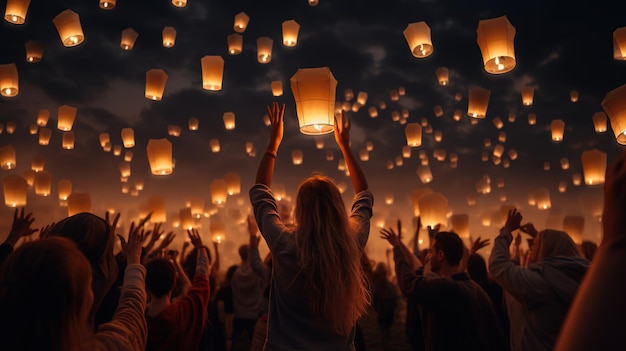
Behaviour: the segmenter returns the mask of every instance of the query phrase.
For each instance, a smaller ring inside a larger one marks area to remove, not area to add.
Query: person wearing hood
[[[562,231],[549,229],[539,232],[535,239],[529,256],[527,268],[523,268],[510,260],[509,246],[513,239],[512,232],[521,228],[522,215],[513,208],[509,213],[505,224],[495,242],[489,261],[489,269],[494,278],[503,288],[523,305],[523,328],[520,349],[537,351],[553,349],[569,308],[591,262],[581,256],[576,245],[568,234]]]

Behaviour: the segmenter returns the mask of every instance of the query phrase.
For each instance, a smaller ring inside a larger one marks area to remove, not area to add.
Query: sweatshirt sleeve
[[[249,262],[252,269],[256,275],[263,279],[264,282],[268,283],[270,273],[268,267],[261,261],[259,250],[257,246],[249,246]]]
[[[271,250],[274,250],[281,235],[285,235],[284,232],[285,227],[282,222],[278,213],[278,208],[277,203],[272,193],[270,188],[263,184],[255,184],[251,189],[249,193],[256,221],[261,233]]]
[[[94,340],[95,345],[94,349],[119,350],[145,350],[148,332],[147,327],[147,323],[144,314],[146,306],[145,278],[146,270],[141,264],[131,264],[126,267],[120,300],[113,318],[110,322],[103,324],[99,327]]]
[[[358,230],[358,242],[362,250],[364,248],[368,240],[370,229],[370,220],[372,216],[372,209],[374,200],[373,195],[369,190],[364,190],[354,195],[350,217],[351,224],[356,226]]]
[[[512,262],[510,256],[509,247],[513,239],[512,234],[507,230],[503,228],[495,240],[493,249],[489,259],[489,270],[491,274],[496,281],[502,288],[521,301],[530,301],[550,293],[550,288],[545,280],[540,273],[530,269],[521,267]]]

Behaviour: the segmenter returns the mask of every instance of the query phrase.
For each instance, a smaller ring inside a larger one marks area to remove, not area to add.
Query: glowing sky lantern
[[[235,122],[235,114],[232,112],[225,112],[223,115],[223,119],[224,125],[226,130],[232,130],[234,129],[236,125]]]
[[[560,181],[558,185],[558,190],[561,194],[562,193],[566,192],[567,188],[567,182],[563,181]]]
[[[565,170],[569,169],[570,165],[568,158],[564,157],[560,159],[560,164],[562,169]]]
[[[579,215],[568,215],[563,218],[563,229],[572,239],[576,244],[581,244],[583,240],[583,236],[585,220],[583,216]]]
[[[448,68],[444,67],[440,67],[436,69],[436,74],[439,85],[444,86],[448,84],[449,80],[449,72]]]
[[[0,95],[7,97],[14,97],[18,95],[19,89],[19,79],[18,75],[17,66],[13,63],[8,64],[0,64]]]
[[[68,150],[74,149],[75,143],[75,135],[73,131],[67,131],[62,133],[62,148]]]
[[[8,22],[14,24],[24,24],[27,14],[30,2],[30,0],[7,0],[4,19]]]
[[[26,62],[31,63],[35,63],[40,62],[43,56],[44,46],[43,42],[35,40],[30,40],[25,43]]]
[[[108,142],[110,145],[110,137],[109,133],[104,132],[99,134],[99,139],[100,145],[103,149]]]
[[[440,117],[443,116],[444,112],[442,106],[440,105],[435,105],[433,109],[433,111],[436,117]]]
[[[198,130],[199,126],[199,122],[198,118],[194,117],[190,117],[188,121],[188,128],[190,131],[194,131]]]
[[[121,155],[122,147],[121,145],[114,145],[113,148],[113,152],[114,156],[119,156]]]
[[[536,119],[537,121],[536,114],[534,113],[529,113],[528,116],[528,124],[531,125],[536,125]]]
[[[116,6],[116,0],[99,0],[99,7],[102,9],[107,10],[111,10],[115,8]]]
[[[407,123],[405,127],[405,134],[408,146],[413,147],[419,147],[422,143],[422,126],[418,123]]]
[[[161,69],[152,69],[146,72],[146,78],[145,97],[151,100],[157,101],[161,101],[168,75]]]
[[[283,86],[282,81],[278,80],[276,81],[272,81],[270,85],[273,97],[274,96],[282,96],[283,94]]]
[[[17,175],[8,175],[3,178],[3,188],[5,203],[6,206],[11,207],[21,207],[26,206],[27,202],[27,195],[28,185],[27,181],[23,178]]]
[[[129,162],[131,162],[133,158],[134,155],[132,151],[126,151],[124,154],[124,161]]]
[[[124,50],[129,51],[127,50],[132,50],[137,39],[139,34],[133,29],[132,28],[128,28],[123,30],[121,36],[120,47]]]
[[[615,60],[626,60],[626,27],[621,27],[616,29],[613,33],[613,52]]]
[[[223,74],[224,68],[224,59],[220,56],[212,56],[206,55],[201,60],[202,75],[203,85],[203,89],[213,91],[217,91],[222,89]]]
[[[186,6],[187,4],[187,0],[173,0],[171,1],[173,6],[181,8]]]
[[[35,173],[34,184],[35,194],[42,196],[49,196],[51,192],[52,176],[51,174],[45,171]]]
[[[131,175],[131,166],[130,162],[129,162],[124,161],[119,164],[119,168],[121,177],[130,177]]]
[[[558,120],[553,120],[551,123],[551,129],[552,141],[556,142],[560,142],[564,139],[563,138],[565,127],[565,122],[560,119],[556,119]]]
[[[550,193],[548,189],[546,188],[541,188],[536,190],[535,189],[534,196],[536,203],[537,208],[541,210],[546,210],[551,208],[551,204]]]
[[[81,44],[84,40],[84,36],[81,25],[79,15],[71,10],[67,9],[56,16],[53,20],[53,22],[56,27],[62,42],[65,47],[72,47]]]
[[[225,225],[222,221],[220,217],[216,215],[217,216],[212,216],[209,226],[212,237],[211,239],[213,243],[220,244],[224,242],[226,238],[225,237],[226,232]]]
[[[155,175],[168,175],[173,172],[172,145],[165,137],[161,139],[149,139],[147,146],[147,154],[152,174]]]
[[[228,49],[228,53],[231,55],[237,55],[241,54],[243,46],[243,36],[239,34],[235,33],[231,34],[227,36]]]
[[[227,191],[228,195],[236,195],[240,194],[241,188],[241,182],[240,178],[238,174],[234,172],[230,172],[226,174],[225,174],[223,179],[225,180],[227,187]]]
[[[170,26],[167,26],[163,28],[162,33],[162,42],[163,46],[167,48],[171,48],[175,45],[176,39],[176,35],[177,33],[175,28]]]
[[[292,163],[295,165],[301,165],[303,162],[303,154],[302,150],[296,149],[294,150],[292,150]]]
[[[300,69],[290,78],[291,88],[296,104],[296,109],[301,133],[309,135],[318,135],[330,133],[334,130],[334,110],[337,81],[328,67],[322,67],[320,68],[308,68]]]
[[[58,115],[57,128],[62,131],[68,131],[72,130],[76,115],[77,111],[76,107],[65,105],[61,105],[63,106],[58,107]]]
[[[179,210],[179,215],[180,227],[186,230],[192,229],[194,226],[194,216],[192,215],[191,208],[184,208]]]
[[[425,58],[432,54],[433,50],[430,27],[423,21],[408,24],[403,33],[411,51],[412,55],[418,58]]]
[[[574,90],[573,89],[570,93],[570,101],[574,103],[578,101],[579,97],[579,95],[578,91]]]
[[[610,123],[617,141],[619,144],[626,145],[626,136],[624,133],[626,130],[626,84],[625,84],[607,93],[601,103],[603,109],[609,117]]]
[[[482,54],[485,69],[488,73],[495,74],[502,74],[511,71],[516,65],[514,42],[516,31],[506,16],[502,16],[496,18],[480,20],[477,29],[477,41]]]
[[[68,216],[72,216],[79,213],[87,212],[91,212],[91,198],[89,192],[72,192],[67,199],[67,204]]]
[[[272,58],[272,54],[273,40],[269,37],[259,37],[257,40],[257,59],[259,63],[266,64],[270,62]]]
[[[597,149],[592,149],[594,150],[583,151],[581,155],[581,159],[582,163],[584,179],[586,185],[592,185],[603,184],[605,181],[605,176],[607,165],[607,154]]]
[[[250,18],[245,12],[241,12],[237,14],[236,14],[234,18],[234,22],[233,29],[238,33],[243,33],[246,29],[249,22]]]
[[[505,125],[500,117],[496,117],[493,119],[493,123],[496,128],[496,129],[500,129]]]
[[[152,213],[150,220],[153,223],[163,223],[167,221],[166,204],[166,198],[162,196],[152,196],[147,199],[147,210]]]
[[[371,118],[377,118],[379,114],[378,115],[378,111],[375,106],[370,106],[368,109],[368,114],[369,114]]]
[[[0,168],[7,170],[15,168],[16,164],[16,152],[15,148],[11,145],[7,145],[0,147]]]
[[[487,111],[491,90],[479,87],[473,87],[469,89],[468,114],[468,116],[475,118],[485,118]]]
[[[521,90],[522,104],[525,106],[530,106],[533,104],[534,94],[534,88],[531,86],[523,86]]]
[[[129,128],[122,128],[121,132],[121,136],[124,148],[133,148],[135,145],[135,141],[134,132],[133,128],[127,127]]]
[[[300,26],[295,20],[287,20],[282,23],[283,46],[292,47],[296,45],[297,43]]]
[[[317,6],[319,4],[319,0],[307,0],[307,1],[310,7],[311,6]]]
[[[469,214],[453,214],[450,217],[450,222],[451,230],[458,234],[462,239],[469,239],[470,235],[469,226]]]
[[[219,152],[221,148],[220,145],[219,140],[217,139],[210,139],[209,144],[209,146],[212,152],[215,153]]]
[[[422,225],[426,227],[435,227],[438,223],[443,226],[447,225],[448,203],[448,199],[443,194],[434,192],[432,193],[427,193],[419,198],[420,216]]]
[[[36,122],[37,126],[45,127],[47,125],[50,115],[50,111],[47,109],[41,109],[38,114]]]
[[[212,203],[219,207],[223,207],[226,202],[228,194],[227,189],[227,184],[225,180],[221,178],[215,179],[210,183],[210,188]]]
[[[607,117],[605,113],[603,112],[596,112],[592,117],[593,125],[594,123],[594,128],[596,133],[601,133],[606,132],[607,128]]]
[[[433,178],[432,173],[429,166],[427,165],[419,165],[417,169],[417,174],[420,179],[422,183],[426,184],[431,182]]]
[[[42,146],[49,145],[49,144],[52,134],[52,130],[46,127],[41,127],[40,129],[39,127],[38,139],[39,145],[44,145]]]

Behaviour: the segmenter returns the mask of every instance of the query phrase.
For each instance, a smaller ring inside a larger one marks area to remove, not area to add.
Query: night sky
[[[0,123],[4,124],[0,146],[13,145],[17,154],[17,167],[0,173],[24,176],[35,156],[44,156],[45,170],[53,176],[51,196],[37,196],[30,187],[26,209],[36,214],[36,228],[65,217],[68,210],[59,203],[56,183],[63,178],[71,181],[74,191],[90,193],[93,212],[102,216],[108,209],[122,213],[122,228],[138,217],[150,197],[165,196],[168,213],[167,229],[172,228],[179,211],[191,197],[204,198],[208,216],[198,221],[208,242],[210,222],[218,217],[227,224],[226,252],[247,241],[245,224],[241,221],[250,208],[247,194],[270,133],[263,121],[265,106],[275,100],[286,104],[285,136],[278,154],[273,187],[283,187],[293,199],[300,180],[318,170],[347,188],[343,196],[348,205],[354,195],[348,175],[337,169],[341,156],[331,134],[319,137],[300,134],[289,80],[299,68],[329,67],[338,82],[336,96],[338,106],[346,101],[345,91],[362,92],[369,94],[365,106],[347,113],[352,122],[352,149],[357,155],[371,141],[369,160],[361,162],[375,196],[374,217],[367,251],[380,260],[387,246],[378,236],[378,225],[393,225],[399,217],[411,231],[411,190],[427,187],[449,199],[449,214],[469,214],[472,237],[494,237],[500,227],[500,206],[516,206],[539,229],[550,227],[560,229],[565,215],[585,216],[584,238],[597,241],[602,237],[597,214],[601,210],[602,186],[572,185],[572,175],[582,173],[581,152],[596,148],[606,153],[610,165],[621,150],[611,130],[597,134],[591,121],[606,93],[626,83],[626,62],[613,59],[613,30],[626,25],[619,6],[607,1],[561,3],[540,1],[437,1],[393,0],[386,1],[324,0],[311,7],[306,0],[212,1],[188,0],[187,7],[177,8],[168,0],[118,0],[114,10],[99,9],[98,1],[33,1],[23,25],[0,21],[0,64],[15,63],[19,74],[19,95],[0,98]],[[514,44],[517,63],[513,70],[500,76],[486,73],[477,41],[478,21],[506,15],[516,30]],[[145,151],[149,139],[167,138],[172,144],[176,167],[170,176],[152,176]],[[86,41],[75,47],[64,47],[51,19],[68,8],[79,14]],[[402,33],[409,23],[424,21],[430,26],[434,51],[428,58],[414,58]],[[234,171],[241,177],[241,195],[230,196],[223,208],[211,208],[210,182]],[[225,61],[222,91],[203,90],[200,60],[204,55],[220,55]],[[76,139],[74,150],[61,149],[62,132],[57,127],[57,108],[63,104],[78,108],[73,128]],[[406,142],[403,123],[419,123],[425,119],[434,131],[397,166]],[[482,87],[491,91],[486,117],[473,124],[467,114],[469,88]],[[144,98],[146,70],[162,69],[169,75],[161,102]],[[233,33],[234,15],[243,11],[251,18],[243,35],[243,53],[229,56],[226,37]],[[109,133],[112,145],[122,145],[120,131],[129,127],[134,128],[136,145],[116,156],[100,147],[99,133]],[[51,112],[47,127],[53,131],[50,144],[43,147],[29,130],[42,108]],[[294,19],[301,25],[296,47],[282,46],[281,22]],[[542,187],[550,190],[552,209],[542,211],[528,204],[528,194]],[[264,65],[257,61],[256,39],[261,36],[273,38],[272,60]],[[26,63],[25,43],[30,40],[42,41],[45,49],[40,63]],[[434,180],[426,185],[416,174],[422,149],[427,155]],[[140,34],[132,50],[120,49],[121,31],[130,27]],[[127,150],[134,152],[128,184],[121,182],[119,166]],[[566,122],[563,142],[552,142],[549,123],[558,118]],[[178,31],[174,47],[162,46],[162,29],[170,25]],[[1,230],[8,233],[14,209],[4,206],[0,211]],[[534,105],[523,107],[520,93],[523,86],[534,86]],[[449,85],[439,86],[435,72],[440,67],[449,68]],[[236,129],[227,131],[221,118],[226,111],[236,115]],[[142,179],[145,187],[134,196],[122,193],[122,185],[132,186]],[[486,175],[491,181],[491,193],[479,194],[475,187]],[[498,143],[505,149],[501,164],[495,165],[490,156]],[[272,97],[270,82],[282,80],[284,95]],[[302,150],[305,159],[301,165],[292,165],[291,151]],[[218,139],[222,150],[214,154],[208,145],[210,139]],[[445,161],[437,161],[432,154],[437,149],[446,150]],[[167,135],[170,124],[181,128],[180,137]],[[199,130],[189,130],[188,122],[193,116],[199,120]],[[490,227],[481,225],[482,216],[495,217]],[[391,100],[392,90],[407,92],[396,101]],[[458,166],[453,169],[448,155],[458,154]],[[528,113],[536,114],[537,125],[528,125]],[[257,155],[246,153],[246,143],[252,143]],[[409,117],[394,122],[392,115],[404,113]],[[444,116],[435,117],[434,106],[441,106]],[[378,117],[370,118],[369,107],[377,107]],[[578,102],[570,101],[570,91],[578,91]],[[460,122],[453,119],[454,110],[463,111]],[[17,127],[11,135],[5,129],[12,121]],[[176,229],[178,244],[185,236],[182,229]],[[571,167],[562,170],[561,159],[566,157]],[[560,194],[557,184],[567,182],[567,190]],[[511,148],[519,155],[514,161],[508,158]],[[498,118],[505,122],[500,130],[493,123]],[[316,140],[323,139],[323,149],[316,149]],[[435,131],[441,132],[442,141],[435,142]],[[468,205],[468,195],[476,199],[476,205]],[[334,154],[334,161],[326,160],[328,150]],[[502,131],[507,135],[504,142],[497,140]],[[483,152],[489,153],[489,161],[481,161]],[[393,204],[386,204],[385,198],[393,196]]]

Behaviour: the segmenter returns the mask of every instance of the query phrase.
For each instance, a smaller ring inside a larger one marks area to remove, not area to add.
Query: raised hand
[[[143,219],[135,226],[134,222],[131,223],[129,231],[128,242],[121,235],[117,234],[120,239],[123,254],[126,258],[128,264],[139,264],[141,259],[142,244],[144,239],[144,231],[143,227],[150,217],[152,215],[150,214]]]
[[[441,225],[442,224],[436,224],[434,227],[428,226],[428,230],[429,238],[434,238],[436,234],[440,231]]]
[[[339,117],[335,116],[334,121],[334,136],[337,143],[341,148],[348,148],[350,144],[350,133],[351,123],[349,119],[345,117],[344,111],[342,110]]]
[[[57,223],[53,222],[47,225],[46,225],[40,229],[39,230],[39,238],[41,239],[47,237],[50,233],[51,235],[51,230],[54,226]]]
[[[470,255],[474,254],[482,248],[483,248],[489,245],[489,239],[487,239],[481,240],[481,239],[480,235],[476,240],[472,240],[472,244],[470,250]]]
[[[116,234],[117,227],[121,213],[118,212],[113,218],[113,219],[110,218],[110,214],[108,210],[105,213],[105,219],[108,224],[109,224],[110,230],[111,235]]]
[[[249,243],[250,247],[258,247],[260,240],[260,236],[256,233],[258,233],[258,228],[255,220],[252,214],[249,214],[247,218],[248,229],[249,237]]]
[[[388,241],[391,245],[395,247],[396,246],[401,245],[401,241],[399,237],[394,231],[391,227],[387,229],[384,228],[380,230],[381,238],[382,238]]]
[[[402,240],[402,226],[401,221],[399,218],[397,221],[398,239],[401,240]]]
[[[175,237],[175,233],[173,231],[169,231],[160,243],[155,250],[162,250],[168,247],[173,241]]]
[[[523,225],[520,225],[519,229],[525,233],[530,235],[530,236],[534,238],[538,235],[538,231],[537,230],[534,226],[533,223],[530,222]]]
[[[521,225],[522,215],[516,210],[518,209],[513,209],[509,211],[504,227],[506,229],[511,233],[515,230],[520,229]]]
[[[32,213],[24,214],[24,207],[20,211],[16,208],[14,213],[12,226],[8,236],[4,242],[13,246],[14,246],[20,238],[29,236],[39,230],[31,228],[31,226],[36,219],[32,217]]]
[[[194,247],[194,248],[199,249],[203,246],[203,243],[199,233],[197,229],[191,229],[187,230],[188,235],[190,239],[191,243]]]
[[[517,247],[519,247],[521,243],[522,239],[521,236],[522,235],[518,232],[515,238],[514,239],[514,245]]]
[[[268,117],[269,117],[271,124],[270,142],[267,149],[276,152],[278,148],[282,141],[284,132],[284,118],[285,104],[279,105],[278,102],[273,102],[271,106],[267,106]]]

